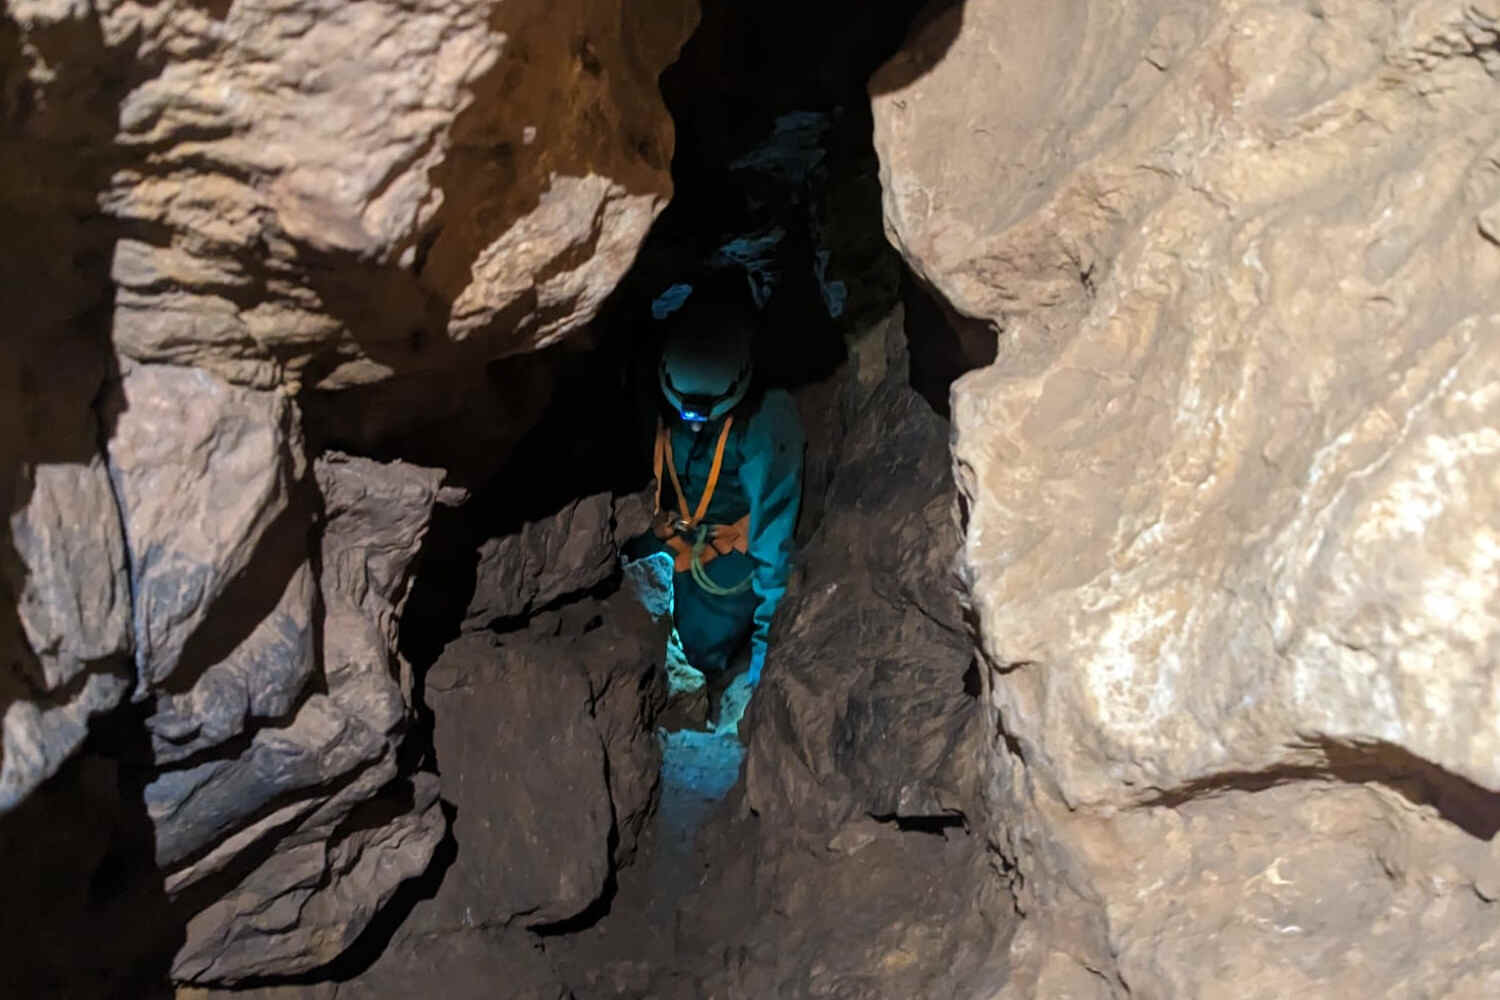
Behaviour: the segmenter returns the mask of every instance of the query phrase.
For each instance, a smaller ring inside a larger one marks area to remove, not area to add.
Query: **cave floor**
[[[952,926],[975,919],[964,882],[972,868],[976,845],[961,828],[919,832],[872,819],[855,822],[827,845],[795,847],[761,835],[760,821],[734,792],[745,751],[738,724],[752,690],[742,675],[729,686],[720,723],[716,730],[658,731],[663,741],[660,805],[632,863],[622,867],[608,914],[578,933],[548,939],[543,948],[575,1000],[699,1000],[704,997],[780,996],[802,984],[817,984],[821,995],[873,998],[934,995],[946,967],[969,964],[953,954]],[[1009,926],[989,928],[987,940],[1005,939]]]
[[[643,839],[635,863],[622,869],[612,908],[597,924],[578,933],[546,941],[545,952],[575,1000],[698,1000],[702,998],[798,995],[800,986],[816,986],[817,994],[866,1000],[943,995],[944,966],[967,964],[953,952],[951,926],[972,919],[956,876],[968,868],[974,850],[966,834],[911,832],[871,820],[825,850],[735,850],[759,842],[755,815],[722,817],[698,831],[673,830],[659,823]],[[704,815],[733,802],[699,806]]]

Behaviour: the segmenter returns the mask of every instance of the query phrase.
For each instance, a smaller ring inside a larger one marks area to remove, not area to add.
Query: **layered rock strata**
[[[336,958],[405,879],[426,868],[445,826],[433,776],[414,773],[400,750],[421,699],[396,637],[413,565],[435,504],[461,499],[441,486],[445,471],[394,459],[440,412],[454,419],[437,437],[484,413],[488,447],[459,454],[469,477],[497,464],[541,409],[489,363],[555,344],[587,323],[624,272],[669,191],[673,131],[655,84],[697,16],[686,2],[642,11],[524,2],[231,3],[12,0],[0,21],[0,223],[16,250],[0,266],[0,287],[20,308],[2,334],[13,364],[0,377],[0,483],[9,517],[0,636],[12,667],[0,681],[0,810],[16,810],[77,753],[105,714],[113,721],[65,786],[92,802],[93,775],[120,770],[122,822],[144,809],[154,894],[164,896],[177,980],[215,983],[304,972]],[[28,815],[1,832],[10,842],[41,835]],[[339,444],[382,454],[380,462],[340,453]]]

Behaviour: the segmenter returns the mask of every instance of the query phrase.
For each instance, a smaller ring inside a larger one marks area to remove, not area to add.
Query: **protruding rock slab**
[[[498,619],[517,619],[564,595],[587,590],[608,577],[615,569],[617,554],[613,525],[614,504],[612,495],[603,493],[571,501],[552,517],[526,524],[517,532],[484,541],[479,547],[475,591],[465,615],[465,628],[482,628]]]
[[[110,470],[117,491],[130,558],[136,661],[142,688],[153,688],[172,680],[195,637],[202,654],[190,655],[184,670],[195,674],[206,668],[216,642],[200,630],[211,612],[221,613],[214,630],[252,629],[259,620],[239,606],[216,608],[216,604],[247,570],[274,521],[292,509],[293,492],[307,470],[294,405],[282,394],[235,387],[204,371],[171,366],[129,364],[113,404],[113,432],[108,443]],[[306,535],[289,541],[306,551]]]
[[[1428,0],[1386,4],[1014,4],[976,0],[941,16],[873,81],[888,229],[915,269],[959,311],[1003,330],[997,363],[954,387],[955,456],[967,527],[962,556],[988,670],[997,841],[1016,866],[1025,923],[1008,996],[1477,995],[1495,987],[1488,847],[1500,818],[1500,621],[1493,582],[1500,543],[1500,251],[1485,226],[1500,193],[1500,7]]]
[[[697,9],[682,1],[638,11],[628,5],[526,0],[424,0],[420,3],[242,0],[220,10],[193,4],[104,3],[98,13],[17,3],[22,31],[40,33],[57,20],[97,35],[118,61],[143,67],[108,100],[118,102],[117,167],[100,199],[110,216],[133,225],[113,250],[114,342],[130,358],[208,368],[258,388],[295,380],[335,388],[528,350],[554,341],[589,320],[623,274],[671,190],[672,125],[655,83],[693,27]]]
[[[426,676],[426,699],[435,716],[435,743],[444,796],[457,807],[454,834],[460,850],[432,905],[413,914],[413,933],[505,924],[521,918],[528,925],[550,924],[573,917],[599,899],[617,859],[632,850],[653,798],[660,754],[651,722],[664,697],[665,623],[656,623],[623,591],[605,603],[586,599],[537,618],[528,628],[503,634],[472,632],[452,642]]]
[[[14,616],[0,620],[0,636],[14,661],[0,681],[0,710],[3,714],[3,749],[0,753],[0,813],[11,809],[58,768],[83,741],[90,717],[118,705],[130,689],[130,591],[120,521],[104,462],[95,456],[85,463],[47,463],[23,472],[24,506],[11,514],[9,526],[13,559],[3,559],[7,588],[17,599]]]
[[[147,801],[157,826],[156,849],[171,891],[211,900],[187,925],[187,939],[172,965],[178,981],[209,983],[305,971],[332,961],[354,940],[402,881],[424,871],[446,829],[432,774],[399,777],[396,756],[411,709],[410,672],[395,653],[395,626],[410,585],[410,571],[438,495],[441,471],[330,454],[315,463],[325,518],[321,557],[323,691],[308,695],[285,725],[261,727],[238,755],[164,772],[146,789]]]

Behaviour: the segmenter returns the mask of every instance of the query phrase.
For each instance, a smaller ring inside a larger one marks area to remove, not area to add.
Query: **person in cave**
[[[674,620],[686,659],[707,681],[709,725],[717,724],[720,698],[748,652],[748,682],[757,684],[764,662],[773,612],[786,590],[800,501],[805,436],[794,402],[786,390],[764,386],[751,359],[759,317],[741,281],[700,282],[669,319],[657,373],[660,411],[655,441],[656,515],[652,529],[626,548],[631,559],[665,551],[673,560]]]

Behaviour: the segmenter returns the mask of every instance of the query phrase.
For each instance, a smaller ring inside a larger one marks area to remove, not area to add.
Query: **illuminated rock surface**
[[[909,261],[959,311],[1001,327],[1000,359],[954,388],[955,456],[966,519],[962,561],[982,641],[990,722],[1004,737],[990,769],[996,839],[1013,865],[1024,912],[1008,996],[1484,995],[1498,984],[1491,842],[1500,817],[1495,528],[1499,506],[1500,255],[1491,220],[1500,194],[1500,21],[1494,4],[1029,4],[978,1],[930,26],[930,38],[956,38],[929,73],[900,85],[924,45],[886,67],[893,88],[875,100],[888,228]]]

